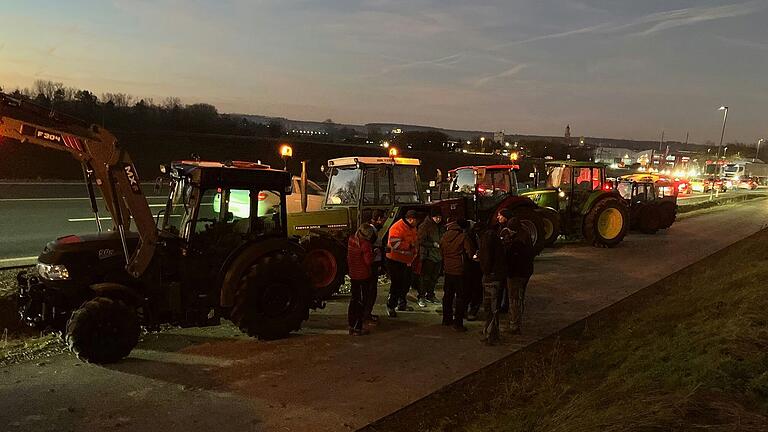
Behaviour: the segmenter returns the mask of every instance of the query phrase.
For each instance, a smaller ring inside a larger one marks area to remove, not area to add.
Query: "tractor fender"
[[[123,301],[127,304],[133,306],[140,306],[144,300],[143,296],[133,288],[117,283],[108,282],[106,283],[102,283],[94,284],[89,287],[94,293],[96,297],[105,297]]]
[[[494,224],[500,211],[506,208],[510,209],[514,209],[524,207],[535,209],[539,207],[534,203],[532,199],[526,196],[509,196],[503,200],[489,216],[489,218],[486,222],[490,225]]]
[[[305,253],[304,249],[297,242],[281,238],[269,238],[269,239],[249,241],[240,246],[230,253],[224,262],[219,272],[220,300],[220,306],[225,307],[231,307],[234,303],[234,298],[236,289],[233,278],[240,272],[233,268],[236,259],[246,252],[255,256],[259,256],[277,250],[287,250],[291,252],[296,253],[299,257],[303,257]]]
[[[579,211],[580,215],[584,216],[600,201],[607,198],[612,197],[618,199],[620,202],[625,203],[625,201],[617,191],[613,190],[609,191],[597,191],[596,193],[592,193],[584,203]]]

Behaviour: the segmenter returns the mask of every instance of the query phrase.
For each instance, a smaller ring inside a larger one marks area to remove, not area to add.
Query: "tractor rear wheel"
[[[537,254],[541,252],[545,245],[544,238],[545,238],[543,218],[535,209],[528,207],[518,207],[512,209],[512,217],[515,217],[519,220],[522,227],[530,236],[532,243]]]
[[[600,247],[612,247],[620,243],[625,236],[628,228],[629,218],[627,207],[619,198],[609,197],[600,200],[591,208],[584,218],[583,227],[583,234],[586,241],[595,246]]]
[[[675,203],[668,201],[664,201],[659,203],[658,207],[660,214],[660,222],[659,229],[667,229],[676,221],[677,207]]]
[[[639,208],[638,214],[637,229],[644,234],[655,234],[660,227],[661,219],[660,208],[652,203],[648,203]]]
[[[323,300],[328,299],[337,293],[343,283],[347,270],[346,249],[333,239],[320,236],[313,236],[304,241],[302,245],[307,252],[304,262],[310,281],[309,282],[313,289],[313,298]]]
[[[234,305],[230,314],[232,321],[244,332],[251,336],[266,340],[285,338],[290,332],[299,330],[303,321],[308,318],[311,293],[307,279],[302,269],[302,264],[296,254],[280,250],[256,257],[253,263],[246,267],[236,281]]]
[[[560,235],[560,216],[558,212],[550,208],[540,208],[535,210],[542,218],[543,229],[544,233],[543,238],[543,243],[544,247],[551,247]]]
[[[82,360],[93,363],[110,363],[118,361],[127,356],[139,341],[140,333],[140,325],[135,310],[128,306],[122,301],[105,297],[97,297],[86,302],[78,309],[73,312],[66,326],[65,340],[70,350]]]

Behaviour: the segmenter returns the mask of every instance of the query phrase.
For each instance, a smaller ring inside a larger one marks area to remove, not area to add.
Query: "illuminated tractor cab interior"
[[[463,167],[449,172],[449,185],[447,194],[443,194],[442,198],[448,198],[460,195],[477,195],[476,201],[479,211],[485,211],[496,208],[505,198],[511,195],[518,195],[518,186],[516,172],[520,168],[516,165],[500,165],[498,166]]]

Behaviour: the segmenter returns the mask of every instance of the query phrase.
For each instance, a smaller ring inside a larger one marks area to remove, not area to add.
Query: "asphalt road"
[[[81,183],[14,183],[0,182],[0,267],[32,263],[46,243],[64,235],[92,233],[97,231],[95,218],[90,209],[90,204],[85,186]],[[165,197],[162,193],[156,195],[151,184],[143,184],[143,191],[148,197],[154,213],[164,207]],[[100,198],[98,204],[101,212],[99,216],[105,229],[111,227],[109,214]]]
[[[433,308],[400,314],[397,319],[384,318],[369,337],[346,336],[345,299],[330,303],[327,309],[313,314],[300,333],[282,341],[260,342],[242,336],[236,329],[228,325],[202,329],[178,329],[146,336],[130,357],[117,364],[105,366],[85,365],[65,353],[40,362],[28,362],[0,369],[0,430],[5,431],[202,431],[339,431],[357,429],[408,404],[520,348],[602,308],[768,225],[768,199],[756,199],[739,205],[687,215],[665,232],[654,235],[631,235],[616,249],[599,249],[577,244],[560,246],[540,256],[529,288],[523,336],[507,337],[501,346],[485,347],[477,341],[480,323],[469,323],[470,332],[461,335],[441,326]],[[380,303],[377,312],[384,316]]]

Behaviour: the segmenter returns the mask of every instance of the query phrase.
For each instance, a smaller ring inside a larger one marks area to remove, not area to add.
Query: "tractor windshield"
[[[361,186],[361,169],[355,166],[346,167],[333,168],[329,181],[328,194],[326,200],[326,205],[357,205],[358,203]]]
[[[393,174],[394,194],[396,204],[405,204],[422,203],[422,199],[419,190],[417,166],[409,165],[395,165],[392,170]]]
[[[490,169],[486,170],[478,170],[477,181],[477,193],[487,196],[492,196],[512,194],[517,194],[517,187],[516,178],[512,170],[508,169]]]
[[[557,188],[562,186],[566,184],[570,184],[571,178],[571,168],[569,167],[558,166],[548,167],[547,180],[546,187]]]

